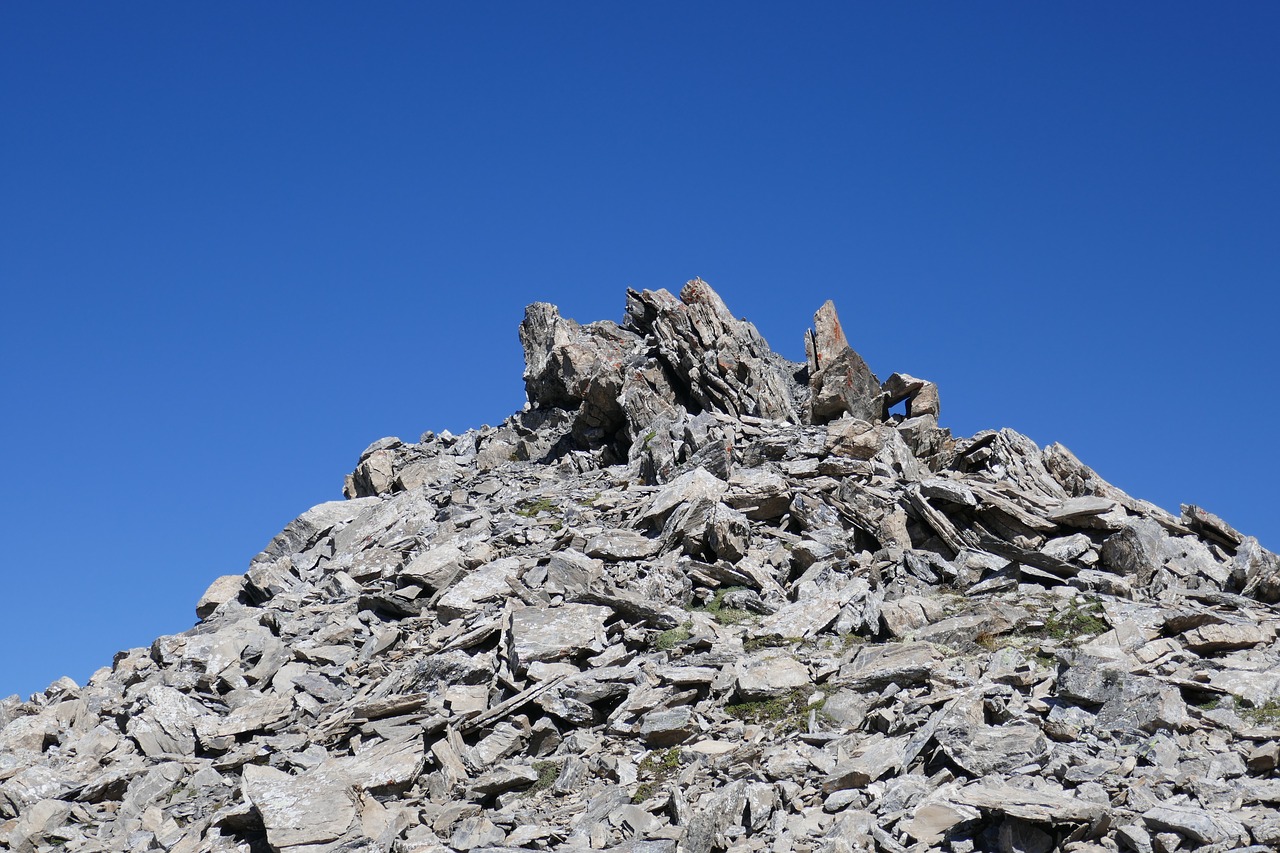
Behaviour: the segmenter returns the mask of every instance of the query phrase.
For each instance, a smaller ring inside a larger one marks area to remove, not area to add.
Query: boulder
[[[224,575],[214,580],[200,598],[196,606],[196,614],[198,618],[203,619],[209,616],[220,606],[228,602],[237,600],[240,596],[244,586],[244,575]]]

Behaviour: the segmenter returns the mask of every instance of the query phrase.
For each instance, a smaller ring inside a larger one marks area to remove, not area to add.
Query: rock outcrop
[[[1275,850],[1280,843],[1280,557],[1196,505],[1173,515],[1114,488],[1059,444],[1043,448],[1009,429],[956,439],[942,426],[936,385],[898,372],[881,383],[847,341],[831,302],[817,311],[804,365],[785,361],[698,279],[680,293],[629,291],[623,323],[576,324],[545,303],[530,306],[521,328],[529,406],[494,429],[374,442],[346,481],[347,500],[321,504],[291,522],[241,574],[213,580],[190,630],[120,654],[83,687],[63,678],[32,698],[0,701],[0,847],[17,851],[289,851],[557,851],[841,853],[856,851],[1078,851]]]

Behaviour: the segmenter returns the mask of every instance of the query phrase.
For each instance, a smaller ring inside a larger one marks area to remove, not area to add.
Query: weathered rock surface
[[[814,327],[809,336],[806,349],[812,393],[811,414],[813,423],[823,423],[846,415],[865,421],[880,421],[884,416],[885,402],[880,383],[860,355],[850,347],[832,302],[828,301],[815,314]]]
[[[320,504],[287,526],[241,574],[216,579],[198,603],[196,627],[120,654],[83,687],[63,678],[37,696],[0,700],[0,850],[193,853],[609,850],[630,853],[766,851],[770,853],[1271,850],[1280,845],[1280,558],[1205,509],[1187,504],[1177,516],[1120,492],[1058,444],[1043,449],[1009,429],[956,439],[943,427],[934,383],[897,372],[882,384],[850,345],[830,302],[816,313],[804,365],[785,362],[700,279],[680,291],[629,291],[622,323],[576,324],[545,303],[530,306],[521,329],[529,407],[493,429],[374,441],[345,482],[346,501]]]

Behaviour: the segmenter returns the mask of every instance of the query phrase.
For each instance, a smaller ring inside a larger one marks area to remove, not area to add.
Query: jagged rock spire
[[[833,302],[829,300],[814,314],[814,327],[806,339],[810,385],[812,389],[811,423],[824,423],[846,415],[869,422],[881,421],[885,415],[884,395],[879,381],[859,354],[849,346]]]
[[[561,317],[554,307],[540,302],[529,307],[519,332],[526,357],[525,384],[533,409],[571,411],[569,431],[577,448],[608,447],[618,456],[648,456],[642,464],[659,481],[680,461],[673,445],[683,437],[667,435],[687,419],[704,413],[736,419],[744,416],[796,423],[824,423],[846,415],[876,424],[885,418],[885,396],[879,381],[847,341],[830,300],[815,314],[815,328],[806,338],[809,366],[792,363],[773,352],[753,324],[736,318],[708,283],[695,277],[683,287],[678,298],[665,290],[629,291],[622,327],[606,321],[583,326]]]
[[[625,327],[644,337],[653,354],[672,378],[677,401],[691,411],[710,410],[734,416],[744,415],[799,422],[795,400],[801,393],[796,387],[794,366],[774,353],[752,323],[734,317],[723,301],[707,283],[696,278],[683,287],[678,300],[666,291],[628,291]]]

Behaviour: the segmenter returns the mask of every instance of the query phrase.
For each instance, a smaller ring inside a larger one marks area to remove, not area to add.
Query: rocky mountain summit
[[[942,426],[936,385],[897,372],[882,382],[848,343],[831,302],[817,311],[802,364],[785,361],[702,280],[691,281],[679,294],[628,291],[623,321],[578,325],[547,304],[530,305],[520,329],[529,406],[495,428],[374,442],[345,483],[346,500],[320,504],[289,524],[241,574],[216,579],[198,603],[195,628],[119,655],[82,687],[65,678],[28,700],[0,701],[0,848],[18,851],[249,853],[566,851],[827,853],[1280,850],[1280,557],[1195,505],[1176,516],[1114,488],[1058,443],[1043,449],[1009,429],[956,438]]]

